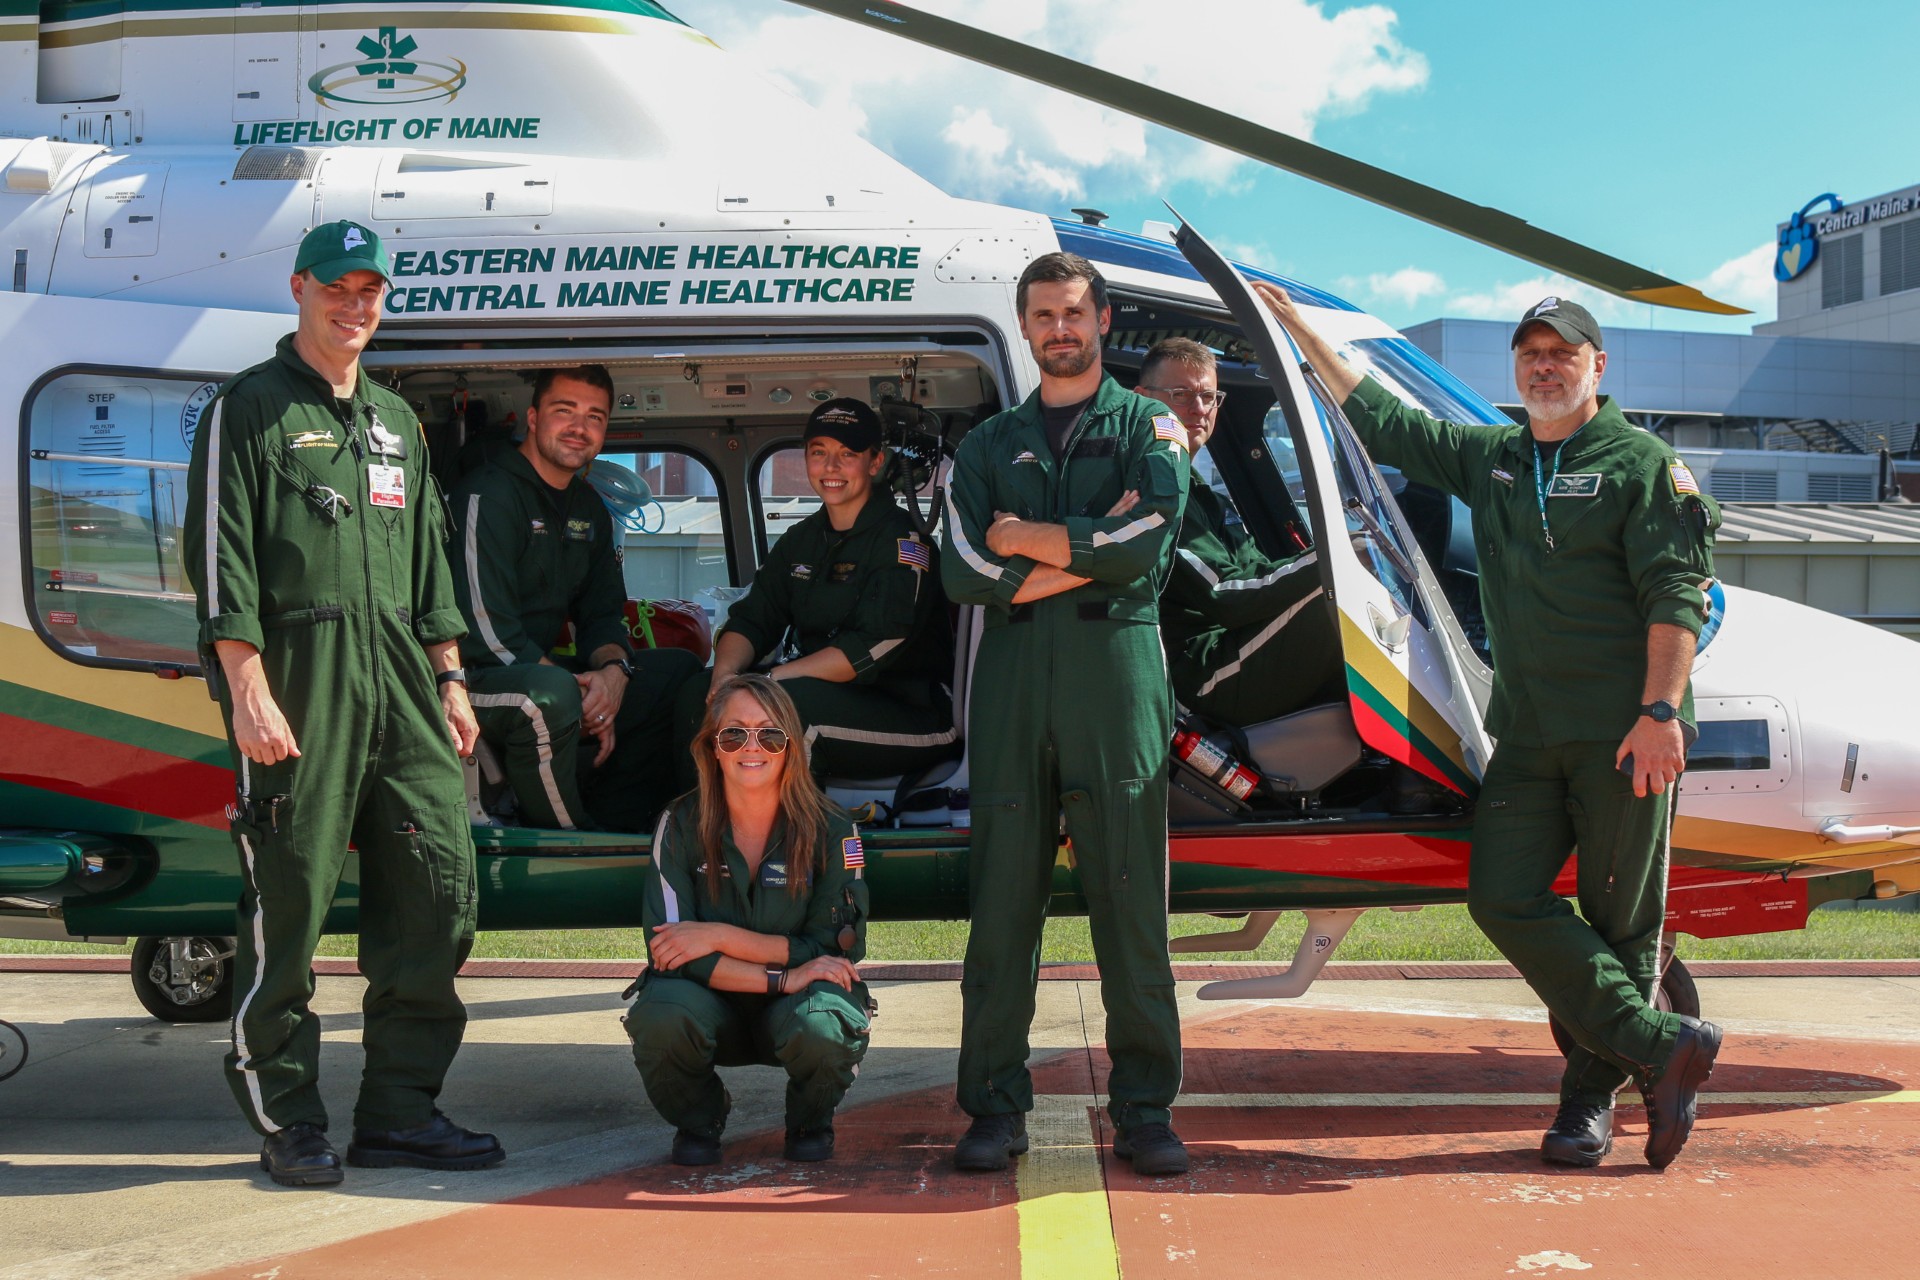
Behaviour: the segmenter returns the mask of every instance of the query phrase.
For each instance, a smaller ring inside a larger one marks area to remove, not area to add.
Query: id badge
[[[369,500],[372,506],[401,509],[406,507],[405,473],[403,468],[373,463],[368,469],[369,485]]]

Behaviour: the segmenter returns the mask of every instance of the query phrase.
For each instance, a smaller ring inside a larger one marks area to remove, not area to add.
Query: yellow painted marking
[[[1746,309],[1718,301],[1691,286],[1678,284],[1626,291],[1621,295],[1643,302],[1671,308],[1724,315],[1739,315],[1752,314]]]
[[[1098,1101],[1084,1095],[1042,1095],[1027,1118],[1030,1151],[1017,1159],[1018,1223],[1023,1280],[1045,1280],[1052,1278],[1118,1277],[1120,1273],[1099,1148],[1089,1110]]]

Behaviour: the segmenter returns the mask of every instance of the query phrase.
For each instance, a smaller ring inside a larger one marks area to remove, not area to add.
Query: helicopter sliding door
[[[1265,428],[1269,454],[1283,473],[1296,473],[1334,607],[1354,725],[1365,744],[1452,792],[1472,794],[1491,751],[1455,644],[1457,637],[1445,598],[1389,490],[1332,399],[1300,362],[1292,344],[1237,271],[1190,227],[1182,226],[1176,243],[1226,305],[1257,351],[1276,394]]]

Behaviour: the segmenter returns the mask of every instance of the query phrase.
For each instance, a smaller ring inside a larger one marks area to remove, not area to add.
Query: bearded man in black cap
[[[1689,673],[1708,609],[1717,508],[1665,441],[1633,426],[1597,386],[1608,365],[1600,327],[1585,307],[1562,297],[1546,297],[1522,315],[1511,338],[1522,425],[1471,425],[1436,421],[1344,362],[1282,290],[1263,283],[1254,286],[1323,379],[1374,459],[1462,499],[1471,509],[1495,673],[1486,729],[1498,742],[1477,800],[1468,894],[1472,916],[1576,1041],[1562,1076],[1559,1111],[1540,1148],[1548,1163],[1596,1166],[1612,1147],[1613,1095],[1632,1079],[1647,1104],[1646,1160],[1661,1169],[1676,1158],[1693,1127],[1698,1092],[1711,1073],[1722,1040],[1718,1026],[1652,1007],[1659,978],[1672,804],[1693,716]],[[1553,889],[1556,879],[1576,849],[1580,915]]]

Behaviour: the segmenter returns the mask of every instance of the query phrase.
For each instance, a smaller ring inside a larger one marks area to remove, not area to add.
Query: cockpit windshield
[[[1342,353],[1408,404],[1444,421],[1480,424],[1504,424],[1510,419],[1406,338],[1363,338],[1345,345]]]

